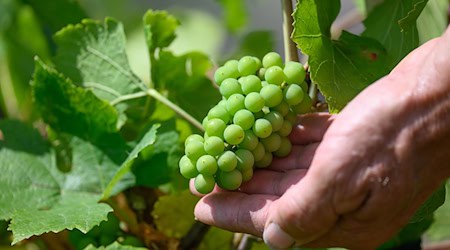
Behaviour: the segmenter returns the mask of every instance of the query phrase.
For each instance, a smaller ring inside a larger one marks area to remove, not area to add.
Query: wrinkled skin
[[[305,115],[299,118],[299,124],[290,136],[294,145],[293,152],[285,159],[276,159],[268,169],[256,171],[253,179],[242,186],[238,192],[216,191],[203,197],[197,205],[195,211],[196,218],[203,222],[233,231],[248,233],[263,237],[266,243],[275,248],[286,248],[292,246],[327,247],[338,246],[353,249],[373,249],[395,235],[408,221],[420,206],[450,175],[450,29],[441,37],[433,40],[413,51],[387,76],[374,83],[359,95],[338,115],[318,114]]]

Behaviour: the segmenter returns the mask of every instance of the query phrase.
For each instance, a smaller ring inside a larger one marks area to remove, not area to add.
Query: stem
[[[284,43],[285,59],[286,62],[291,61],[299,61],[298,53],[297,52],[297,48],[295,44],[291,39],[291,35],[293,31],[293,19],[292,15],[293,11],[292,0],[282,0],[282,4],[283,26],[283,39]]]
[[[110,102],[110,105],[114,106],[122,102],[123,102],[139,98],[149,95],[145,92],[138,92],[136,93],[131,94],[127,95],[124,95],[120,96],[114,100]]]

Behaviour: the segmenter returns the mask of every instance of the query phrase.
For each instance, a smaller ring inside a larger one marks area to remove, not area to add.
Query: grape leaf
[[[204,237],[203,240],[199,246],[198,250],[207,250],[211,249],[218,250],[225,250],[232,249],[232,245],[233,233],[229,231],[220,229],[215,227],[211,227]]]
[[[387,56],[386,64],[390,70],[403,58],[411,51],[419,45],[418,30],[417,32],[416,21],[427,2],[427,0],[391,0],[389,1],[385,1],[375,7],[364,21],[366,28],[362,35],[368,37],[375,39],[381,43],[386,48]]]
[[[171,195],[161,196],[155,204],[152,212],[152,216],[155,224],[158,230],[163,233],[169,237],[181,238],[183,236],[187,233],[194,223],[194,217],[193,213],[195,205],[198,202],[199,198],[193,195],[187,190],[183,192],[175,195]]]
[[[32,84],[33,96],[35,103],[45,122],[49,124],[53,129],[95,141],[117,132],[117,122],[118,118],[117,111],[108,103],[98,98],[89,90],[74,85],[71,81],[60,74],[55,70],[45,65],[41,60],[37,59],[35,65],[35,71]]]
[[[340,0],[334,0],[326,2],[317,0],[299,0],[294,15],[294,26],[293,39],[307,56],[309,56],[309,62],[312,80],[317,83],[321,91],[324,95],[330,107],[330,111],[335,113],[339,111],[354,97],[367,86],[387,73],[389,69],[385,68],[386,56],[384,49],[376,40],[369,38],[356,36],[347,32],[343,32],[339,40],[332,40],[330,33],[331,25],[337,16],[340,8]]]
[[[236,32],[238,31],[246,25],[248,21],[248,15],[245,4],[245,1],[239,0],[218,0],[218,2],[222,5],[223,9],[224,17],[227,28],[232,32]]]
[[[445,30],[447,26],[447,12],[449,5],[449,1],[445,0],[436,0],[434,1],[429,1],[425,7],[421,14],[417,20],[417,27],[419,34],[419,39],[421,44],[425,43],[425,42],[437,37],[441,35]]]
[[[144,24],[144,28],[146,39],[147,45],[151,54],[153,54],[156,48],[164,48],[170,45],[170,43],[174,40],[176,36],[175,31],[179,25],[179,21],[173,16],[169,14],[165,11],[158,11],[150,10],[145,13],[143,20]]]
[[[126,160],[122,163],[120,167],[106,187],[104,191],[102,200],[105,200],[123,190],[135,184],[135,176],[132,174],[131,169],[134,162],[142,151],[149,146],[154,144],[157,138],[156,133],[160,125],[153,125],[151,129],[146,133],[140,141],[134,148],[128,156]]]
[[[425,234],[426,239],[433,241],[437,241],[446,240],[450,239],[450,182],[447,180],[446,189],[446,195],[444,204],[435,211],[434,215],[435,219],[434,222],[429,229]]]
[[[84,248],[84,250],[146,250],[147,248],[138,247],[127,245],[122,245],[117,242],[114,242],[114,243],[105,247],[106,246],[95,247],[92,245],[87,246],[89,247]]]

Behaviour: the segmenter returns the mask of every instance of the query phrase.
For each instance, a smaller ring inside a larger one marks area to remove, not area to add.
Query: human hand
[[[255,171],[254,178],[242,186],[239,192],[214,192],[202,198],[195,208],[195,215],[200,221],[230,230],[262,236],[269,245],[279,248],[294,246],[324,247],[339,246],[354,249],[370,249],[375,248],[390,238],[404,226],[419,207],[450,174],[450,158],[448,151],[450,140],[450,99],[448,95],[450,88],[450,30],[442,38],[436,39],[417,49],[401,62],[391,74],[370,86],[354,99],[339,115],[313,114],[302,116],[291,137],[294,144],[293,152],[287,158],[275,160],[271,167]]]

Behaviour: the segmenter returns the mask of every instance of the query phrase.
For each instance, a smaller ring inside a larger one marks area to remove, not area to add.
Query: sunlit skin
[[[194,209],[196,218],[205,223],[238,232],[244,232],[263,237],[266,243],[276,248],[286,248],[292,246],[325,247],[339,246],[354,249],[373,249],[389,239],[403,227],[420,206],[450,175],[450,28],[444,35],[421,46],[410,54],[387,76],[374,83],[360,94],[337,115],[321,114],[310,114],[299,117],[299,125],[295,127],[290,137],[294,146],[290,155],[282,159],[276,159],[268,169],[255,171],[254,177],[235,192],[217,190],[203,197]]]

